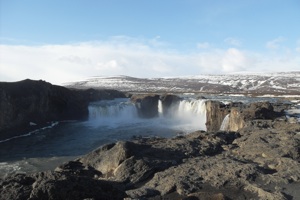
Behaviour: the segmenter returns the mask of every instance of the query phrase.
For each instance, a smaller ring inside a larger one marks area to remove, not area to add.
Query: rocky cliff
[[[207,114],[206,118],[207,120],[206,124],[207,128],[207,131],[216,131],[220,130],[224,118],[228,115],[228,121],[223,128],[226,131],[237,131],[242,128],[250,124],[248,122],[258,119],[270,120],[274,120],[276,118],[284,115],[283,110],[274,110],[273,105],[269,102],[258,102],[249,104],[235,103],[231,103],[226,105],[221,102],[215,101],[207,101],[206,104]]]
[[[88,111],[87,107],[89,102],[104,99],[112,99],[116,97],[125,97],[124,93],[112,90],[103,90],[99,91],[91,89],[87,90],[73,90],[58,86],[53,85],[44,81],[23,80],[25,81],[7,83],[9,82],[0,82],[0,140],[6,138],[27,132],[31,129],[36,127],[32,127],[32,125],[39,126],[44,126],[47,122],[65,120],[78,120],[85,119],[88,115]]]
[[[142,118],[150,118],[157,117],[158,115],[158,105],[159,95],[134,95],[131,97],[131,101],[135,104],[138,111],[138,115]]]
[[[160,96],[162,109],[163,114],[166,116],[170,114],[172,114],[172,112],[171,111],[173,106],[178,106],[179,102],[180,102],[181,98],[175,95],[167,94],[169,95],[162,95]]]

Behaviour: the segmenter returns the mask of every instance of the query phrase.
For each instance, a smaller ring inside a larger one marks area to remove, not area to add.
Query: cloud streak
[[[289,54],[283,55],[279,53],[275,55],[267,52],[259,53],[244,50],[237,47],[228,49],[214,48],[207,42],[195,44],[199,47],[192,52],[188,53],[179,52],[168,47],[166,43],[159,41],[159,36],[151,40],[145,40],[126,37],[115,37],[107,41],[98,41],[72,44],[58,45],[23,46],[17,45],[0,45],[0,81],[18,81],[26,78],[37,79],[42,79],[56,84],[60,84],[71,81],[82,80],[92,76],[102,76],[125,75],[140,77],[156,77],[179,76],[206,74],[215,74],[245,71],[276,71],[299,70],[300,57],[297,49],[291,50]],[[275,41],[270,45],[274,48],[279,41]]]

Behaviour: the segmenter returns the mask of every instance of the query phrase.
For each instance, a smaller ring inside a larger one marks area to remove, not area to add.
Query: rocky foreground
[[[277,111],[270,103],[258,103],[247,106],[237,105],[226,106],[218,102],[208,102],[209,107],[208,114],[208,132],[199,131],[186,135],[168,139],[164,138],[144,138],[136,137],[129,141],[123,141],[103,146],[88,154],[73,161],[68,162],[58,167],[53,171],[49,171],[31,174],[19,174],[10,176],[0,180],[0,199],[7,199],[95,199],[202,199],[272,199],[276,200],[285,199],[300,199],[300,126],[297,121],[286,118],[281,111]],[[214,127],[219,126],[221,120],[210,120],[216,115],[226,115],[230,113],[228,126],[225,131],[213,131]]]

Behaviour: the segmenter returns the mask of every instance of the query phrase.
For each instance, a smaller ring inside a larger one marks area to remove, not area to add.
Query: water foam
[[[121,99],[117,99],[109,101],[102,101],[91,103],[88,108],[89,112],[89,125],[96,127],[105,125],[108,126],[117,126],[118,124],[131,123],[137,120],[138,118],[137,111],[134,104],[130,102],[126,99],[120,98]]]
[[[206,111],[205,100],[201,99],[184,99],[179,102],[179,104],[171,106],[171,111],[167,116],[176,121],[181,127],[186,126],[185,129],[198,130],[206,130],[206,125],[205,127],[206,119]]]
[[[60,123],[58,122],[50,122],[52,123],[48,126],[43,127],[35,130],[28,133],[12,137],[7,139],[1,140],[0,139],[0,143],[6,142],[11,140],[20,138],[25,137],[32,136],[30,135],[36,134],[44,130],[52,128],[55,126],[56,126]]]

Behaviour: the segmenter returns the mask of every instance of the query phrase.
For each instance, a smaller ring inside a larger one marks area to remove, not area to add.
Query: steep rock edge
[[[92,89],[84,90],[75,90],[69,89],[59,86],[53,85],[44,81],[36,81],[27,79],[19,82],[0,82],[0,140],[4,139],[25,133],[40,126],[45,126],[48,122],[66,120],[81,120],[87,118],[88,114],[88,103],[92,101],[96,101],[104,99],[112,99],[118,97],[126,97],[123,93],[113,90],[96,90]],[[38,125],[36,126],[30,126],[30,122]]]
[[[131,95],[131,100],[135,105],[137,109],[139,117],[144,118],[150,118],[157,117],[159,113],[158,112],[158,105],[159,95],[133,95],[132,97]]]
[[[282,104],[278,105],[272,104],[269,102],[257,102],[248,104],[244,104],[240,102],[234,102],[227,104],[217,101],[209,100],[205,102],[206,108],[206,127],[208,132],[219,131],[223,121],[228,114],[228,123],[224,129],[226,131],[237,131],[247,125],[247,122],[256,119],[266,119],[272,120],[276,118],[284,115],[283,110],[289,105],[284,105]],[[158,106],[160,100],[161,104],[161,108],[164,115],[173,115],[170,111],[174,107],[178,106],[179,102],[183,99],[178,96],[170,94],[165,95],[147,94],[142,95],[135,95],[131,96],[131,101],[135,104],[138,111],[139,116],[143,118],[153,118],[159,116],[158,110]]]
[[[256,119],[273,120],[279,117],[285,116],[283,107],[286,105],[273,105],[269,102],[258,102],[247,104],[243,104],[239,102],[230,103],[225,105],[224,103],[216,101],[207,101],[206,104],[206,123],[207,131],[219,131],[222,123],[227,114],[229,117],[229,121],[225,130],[228,131],[237,131],[250,124],[248,122]],[[274,106],[279,106],[275,110]]]
[[[173,106],[177,106],[179,103],[181,99],[181,98],[176,95],[168,94],[164,95],[162,95],[161,94],[160,99],[162,106],[162,111],[165,116],[169,116],[167,115],[172,114],[170,111]]]

